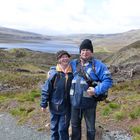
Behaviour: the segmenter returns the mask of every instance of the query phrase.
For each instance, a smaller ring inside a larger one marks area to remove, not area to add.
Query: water
[[[63,42],[53,41],[46,41],[48,42],[40,43],[14,43],[8,44],[0,43],[0,48],[12,49],[13,48],[25,48],[35,51],[47,52],[51,53],[55,53],[60,50],[62,50],[62,49],[67,51],[72,54],[77,54],[79,53],[79,49],[77,45],[73,44],[67,44]]]

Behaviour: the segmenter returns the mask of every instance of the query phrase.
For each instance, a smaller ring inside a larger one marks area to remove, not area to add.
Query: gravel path
[[[10,115],[11,114],[5,113],[0,113],[0,140],[49,140],[49,138],[45,132],[38,132],[35,128],[31,128],[25,125],[17,125],[16,122],[15,118]],[[132,140],[132,137],[125,133],[126,132],[122,132],[116,131],[118,132],[113,131],[112,132],[108,132],[104,133],[102,138],[99,139],[106,140]]]
[[[18,125],[17,126],[16,121],[10,114],[4,113],[0,113],[0,140],[49,140],[49,138],[45,133],[36,131],[35,129],[31,128],[30,128],[27,126]]]

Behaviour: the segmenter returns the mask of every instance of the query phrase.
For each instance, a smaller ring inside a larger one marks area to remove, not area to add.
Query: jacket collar
[[[65,70],[62,68],[60,64],[57,64],[56,69],[57,71],[67,73],[71,73],[72,71],[72,69],[70,65],[67,66]]]

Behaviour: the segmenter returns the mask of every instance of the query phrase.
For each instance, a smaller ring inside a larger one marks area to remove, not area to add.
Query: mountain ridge
[[[18,42],[22,43],[26,42],[30,43],[35,42],[40,42],[45,40],[49,40],[49,37],[48,36],[35,33],[31,32],[25,31],[14,29],[4,27],[0,27],[0,43],[20,43]]]
[[[9,43],[30,42],[39,42],[51,40],[54,41],[52,40],[64,41],[68,43],[73,43],[79,45],[83,39],[88,38],[92,40],[95,51],[104,52],[115,52],[124,47],[130,44],[139,40],[140,40],[140,29],[131,30],[126,32],[109,34],[76,34],[66,35],[52,36],[44,35],[26,31],[16,30],[18,29],[13,29],[2,27],[0,27],[0,43]]]

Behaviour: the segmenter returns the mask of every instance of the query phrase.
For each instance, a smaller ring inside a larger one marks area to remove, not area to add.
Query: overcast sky
[[[140,0],[0,0],[0,26],[8,27],[18,29],[40,33],[50,35],[59,34],[82,33],[90,33],[95,34],[100,33],[104,34],[111,33],[115,33],[127,31],[133,29],[140,29]]]

